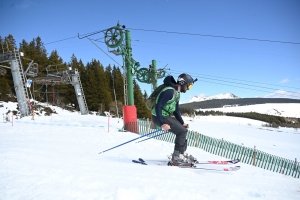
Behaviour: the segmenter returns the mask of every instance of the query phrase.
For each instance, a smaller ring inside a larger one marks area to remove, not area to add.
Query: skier
[[[189,74],[184,73],[179,76],[177,82],[175,80],[173,76],[167,76],[164,80],[164,85],[168,85],[159,94],[156,99],[156,103],[155,107],[151,110],[152,116],[152,121],[155,125],[159,126],[164,130],[168,130],[176,135],[174,151],[171,156],[169,164],[172,165],[189,165],[197,160],[193,156],[186,153],[187,145],[187,141],[186,139],[188,124],[185,124],[181,116],[179,107],[180,93],[184,93],[192,88],[193,84],[198,80],[196,79],[194,80]],[[174,117],[170,116],[174,114]]]

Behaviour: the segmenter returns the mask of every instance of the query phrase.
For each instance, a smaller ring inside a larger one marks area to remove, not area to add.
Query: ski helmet
[[[185,93],[187,89],[188,90],[191,89],[195,81],[196,83],[197,79],[194,80],[191,76],[185,73],[182,74],[180,74],[178,78],[177,83],[181,85],[181,92]],[[185,87],[186,86],[188,87]]]

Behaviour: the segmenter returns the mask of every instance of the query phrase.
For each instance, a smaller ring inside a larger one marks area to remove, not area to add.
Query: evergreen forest
[[[93,59],[85,64],[81,60],[74,55],[70,55],[70,60],[64,61],[60,56],[57,50],[48,53],[40,36],[30,41],[25,41],[24,39],[17,45],[13,35],[9,35],[4,38],[0,36],[1,52],[8,48],[9,49],[17,49],[25,54],[22,58],[22,64],[25,71],[32,59],[38,66],[38,77],[46,76],[49,71],[53,73],[66,70],[70,67],[79,71],[83,89],[89,111],[95,111],[101,114],[105,111],[109,111],[116,116],[123,116],[122,109],[124,102],[124,84],[122,70],[114,65],[103,66],[99,60]],[[47,84],[37,84],[34,81],[30,88],[31,93],[35,100],[41,102],[47,102],[50,104],[66,108],[79,110],[78,104],[74,88],[71,84],[55,84],[51,85]],[[0,101],[16,101],[13,80],[10,69],[5,69],[6,73],[0,76]],[[134,79],[134,100],[137,111],[137,118],[150,118],[151,114],[149,110],[146,107],[145,100],[148,96],[147,91],[142,92],[140,87]],[[9,66],[9,63],[1,64],[5,66]]]

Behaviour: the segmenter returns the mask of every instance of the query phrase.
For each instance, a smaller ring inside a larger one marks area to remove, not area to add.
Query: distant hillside
[[[300,100],[295,99],[279,98],[243,98],[239,99],[215,99],[206,101],[194,102],[182,104],[180,104],[180,108],[189,109],[197,109],[202,108],[200,109],[217,108],[221,108],[226,105],[234,105],[238,104],[239,106],[250,105],[258,104],[273,103],[300,103]]]
[[[195,96],[188,102],[195,102],[204,101],[216,99],[238,99],[240,98],[235,95],[230,93],[224,93],[222,94],[221,94],[213,96],[207,97],[199,96]]]

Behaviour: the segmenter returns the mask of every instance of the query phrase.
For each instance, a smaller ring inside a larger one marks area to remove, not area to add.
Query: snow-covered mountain
[[[238,99],[240,98],[235,95],[230,93],[223,93],[218,95],[207,97],[202,95],[198,96],[194,96],[189,102],[197,102],[210,100],[215,99]]]

